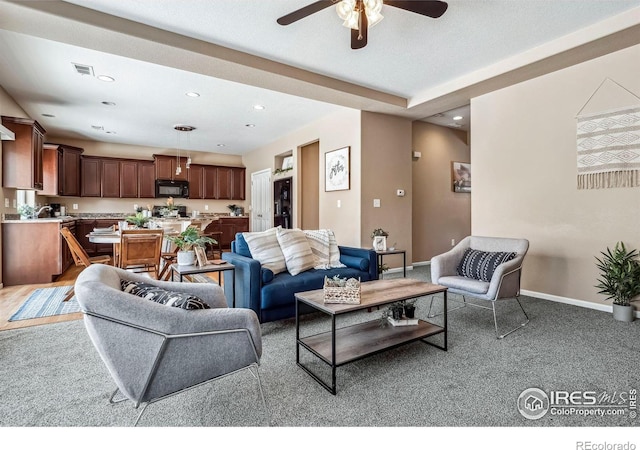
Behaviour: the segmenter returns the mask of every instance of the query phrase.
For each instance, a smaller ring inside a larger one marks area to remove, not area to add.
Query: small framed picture
[[[469,193],[471,192],[471,163],[456,162],[452,162],[452,188],[454,192]]]
[[[386,236],[374,236],[373,241],[373,247],[375,251],[387,251]]]
[[[208,264],[208,262],[205,248],[201,247],[194,247],[194,251],[196,256],[197,262],[198,267],[202,267]]]
[[[284,157],[283,160],[281,169],[283,170],[287,170],[293,168],[293,156],[286,156],[288,157]]]
[[[331,191],[348,190],[350,189],[350,147],[345,147],[340,149],[335,150],[325,153],[325,191],[327,192]]]

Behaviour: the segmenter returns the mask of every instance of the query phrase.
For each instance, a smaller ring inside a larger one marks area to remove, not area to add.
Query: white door
[[[264,231],[272,226],[272,200],[271,169],[267,169],[251,174],[251,231]]]

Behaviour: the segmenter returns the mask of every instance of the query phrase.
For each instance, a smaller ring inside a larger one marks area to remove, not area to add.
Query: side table
[[[388,255],[397,254],[403,254],[403,277],[406,278],[406,250],[395,249],[394,250],[376,251],[377,255],[377,259],[378,267],[383,264],[383,260],[384,256]],[[380,278],[382,278],[382,273],[380,273]]]
[[[235,267],[232,263],[218,264],[208,264],[200,267],[197,264],[193,265],[180,265],[175,263],[170,265],[171,271],[171,280],[173,280],[176,273],[179,275],[179,281],[183,282],[183,276],[188,275],[208,273],[218,272],[218,284],[221,285],[221,273],[229,270],[233,272],[232,280],[233,280],[232,290],[233,294],[232,302],[232,306],[234,309],[236,300],[235,295],[236,290],[235,287]]]

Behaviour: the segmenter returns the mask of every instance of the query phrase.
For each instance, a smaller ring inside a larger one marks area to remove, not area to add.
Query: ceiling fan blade
[[[277,23],[284,26],[290,24],[322,10],[330,6],[334,3],[332,0],[321,0],[310,4],[291,13],[277,19]]]
[[[448,7],[447,3],[443,1],[433,0],[413,0],[415,1],[407,0],[384,0],[384,4],[402,9],[433,18],[439,18],[445,13]]]
[[[361,13],[359,19],[359,30],[351,29],[351,49],[361,49],[367,45],[368,35],[368,20],[366,14]]]

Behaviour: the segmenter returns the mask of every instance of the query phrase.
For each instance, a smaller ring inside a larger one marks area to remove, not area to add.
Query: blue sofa
[[[358,278],[363,282],[378,279],[377,256],[374,250],[339,246],[341,263],[348,267],[323,270],[311,269],[295,276],[286,271],[275,275],[270,270],[262,268],[259,261],[252,259],[248,246],[241,233],[237,233],[231,245],[231,252],[224,252],[221,258],[235,266],[236,288],[236,307],[250,308],[255,311],[261,323],[295,317],[295,293],[323,288],[325,276],[331,277],[338,275],[342,278]],[[232,271],[224,271],[224,288],[226,297],[229,302],[232,298]],[[308,307],[300,309],[302,313],[311,311]]]

